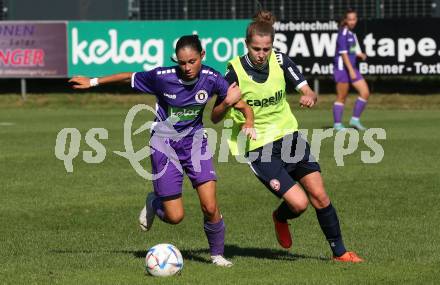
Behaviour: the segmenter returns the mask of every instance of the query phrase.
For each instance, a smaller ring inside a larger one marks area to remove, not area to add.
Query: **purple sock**
[[[158,197],[154,199],[152,203],[154,210],[157,216],[163,221],[164,221],[165,213],[163,207],[163,205],[160,198]]]
[[[204,230],[207,237],[211,256],[219,255],[223,255],[224,251],[225,228],[225,226],[222,218],[220,221],[216,223],[212,223],[210,222],[205,220],[204,225]]]
[[[360,97],[359,96],[355,102],[353,110],[353,118],[360,118],[361,115],[367,103],[368,102],[364,99]]]
[[[344,109],[344,104],[339,102],[335,102],[333,106],[333,111],[334,123],[340,123],[342,122],[342,118]]]

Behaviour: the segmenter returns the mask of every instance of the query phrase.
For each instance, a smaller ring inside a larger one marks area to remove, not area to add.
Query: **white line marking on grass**
[[[0,126],[11,126],[16,124],[12,122],[0,122]]]

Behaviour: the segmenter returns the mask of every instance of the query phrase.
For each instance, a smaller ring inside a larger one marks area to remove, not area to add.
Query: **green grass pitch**
[[[151,97],[130,96],[79,95],[30,96],[25,104],[16,96],[0,96],[0,283],[5,284],[384,284],[435,284],[440,276],[440,213],[439,208],[440,186],[440,101],[439,96],[377,96],[372,98],[363,120],[368,127],[383,127],[388,139],[379,142],[385,150],[384,160],[377,164],[361,163],[360,150],[369,150],[363,143],[355,153],[345,158],[345,166],[337,168],[333,155],[333,142],[329,138],[323,142],[320,161],[327,190],[338,212],[346,246],[367,260],[362,264],[339,264],[328,260],[331,254],[311,206],[303,216],[291,223],[295,244],[290,252],[280,249],[274,236],[271,212],[279,203],[256,179],[246,165],[239,164],[230,156],[230,163],[217,164],[219,203],[227,226],[226,255],[235,263],[231,269],[219,268],[208,263],[208,253],[197,196],[186,179],[184,187],[185,219],[180,225],[172,226],[156,221],[151,231],[146,234],[139,231],[137,218],[147,192],[152,190],[151,183],[138,176],[127,161],[112,152],[124,150],[122,133],[125,115],[133,104],[141,102],[153,103]],[[144,257],[149,247],[162,242],[173,243],[183,252],[184,268],[181,275],[164,279],[150,277],[144,274]],[[73,162],[74,173],[66,173],[62,161],[55,158],[54,149],[57,132],[66,127],[78,128],[82,133],[81,152]],[[302,128],[321,128],[331,123],[330,96],[324,96],[321,104],[314,110],[298,110],[297,97],[291,98],[292,106]],[[84,142],[85,131],[95,127],[107,128],[110,139],[102,141],[108,154],[102,164],[87,164],[82,159],[82,151],[91,149]],[[134,141],[138,150],[147,139],[145,134]],[[205,125],[212,128],[207,111]],[[148,118],[138,118],[137,125]],[[346,108],[345,119],[352,111]]]

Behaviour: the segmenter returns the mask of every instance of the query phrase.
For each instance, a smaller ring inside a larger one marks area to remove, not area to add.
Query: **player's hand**
[[[362,53],[358,54],[358,57],[363,61],[365,61],[367,59],[367,55],[365,53]]]
[[[227,91],[227,95],[225,99],[224,98],[224,103],[229,107],[230,107],[237,103],[241,98],[241,92],[236,82],[233,82],[229,87]]]
[[[72,78],[68,81],[68,82],[72,84],[72,88],[75,89],[87,89],[91,87],[90,82],[90,78],[82,76],[76,76]]]
[[[349,73],[351,80],[355,80],[357,76],[355,72],[353,71],[349,72]]]
[[[301,96],[299,102],[301,107],[306,107],[310,108],[314,106],[317,101],[317,97],[315,93],[311,94],[309,94]]]
[[[245,122],[242,127],[242,130],[246,136],[253,140],[256,140],[257,137],[255,128],[254,127],[252,123]]]

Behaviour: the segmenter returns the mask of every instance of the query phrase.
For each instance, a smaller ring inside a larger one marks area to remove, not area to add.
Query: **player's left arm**
[[[226,99],[220,103],[214,106],[211,114],[211,118],[212,122],[216,124],[221,121],[224,117],[227,111],[232,107],[238,110],[244,115],[245,121],[242,127],[243,132],[244,130],[245,135],[252,139],[256,140],[256,132],[254,128],[254,114],[252,109],[247,103],[240,99],[239,101],[232,105],[225,103]]]
[[[241,98],[241,92],[237,83],[238,80],[235,80],[229,71],[224,78],[219,74],[217,79],[215,88],[214,92],[217,94],[217,98],[211,114],[211,118],[212,122],[216,124],[221,121],[224,117],[227,111],[237,103]]]
[[[227,111],[232,107],[239,101],[241,97],[241,93],[239,88],[237,84],[233,83],[228,87],[226,96],[220,94],[217,96],[220,96],[224,98],[221,102],[217,103],[213,108],[211,115],[211,119],[213,123],[217,123],[221,121],[224,117]]]
[[[301,95],[299,102],[301,107],[307,107],[311,108],[316,104],[317,100],[317,94],[312,90],[294,62],[285,54],[279,54],[283,57],[279,61],[280,65],[284,72],[286,83],[289,83],[293,85],[297,91],[301,93],[302,97]]]
[[[238,79],[232,67],[230,67],[225,77],[226,78],[221,77],[217,80],[217,84],[216,93],[218,94],[216,102],[214,106],[211,114],[211,118],[212,122],[216,124],[222,120],[227,112],[230,108],[234,108],[240,111],[243,115],[245,119],[245,123],[242,125],[242,129],[247,136],[252,139],[256,140],[256,132],[254,128],[254,116],[252,108],[246,103],[241,99],[241,92],[237,83]]]
[[[363,53],[356,35],[355,33],[354,36],[356,43],[356,56],[362,60],[363,61],[365,61],[367,57],[365,53]]]
[[[300,92],[302,95],[299,102],[301,107],[306,107],[310,108],[314,106],[317,102],[317,94],[312,90],[308,84],[306,84],[300,88]]]
[[[215,124],[221,121],[224,117],[227,111],[232,107],[236,109],[242,113],[245,119],[245,121],[242,126],[242,129],[246,136],[254,140],[256,139],[256,132],[254,128],[254,114],[252,109],[245,101],[240,99],[239,101],[232,105],[228,105],[225,103],[226,99],[220,103],[213,108],[211,115],[211,119]]]

